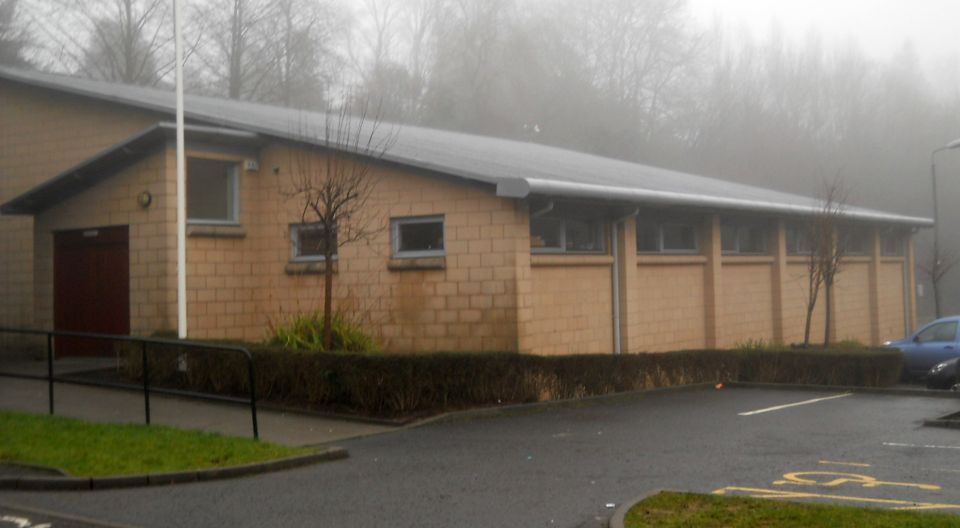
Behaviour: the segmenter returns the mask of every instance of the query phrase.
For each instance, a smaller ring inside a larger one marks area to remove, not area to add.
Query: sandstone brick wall
[[[803,339],[806,316],[806,306],[808,298],[808,275],[807,266],[803,258],[792,257],[787,265],[786,279],[783,288],[783,325],[784,335],[783,339],[785,343],[802,343]],[[824,304],[821,299],[817,303],[811,321],[811,342],[822,342],[823,338],[825,318]]]
[[[369,239],[340,248],[334,285],[335,308],[360,319],[389,351],[500,351],[517,349],[517,274],[518,245],[529,247],[527,218],[510,201],[498,198],[488,189],[382,166],[372,173],[378,182],[366,212],[381,228]],[[265,336],[270,322],[292,315],[322,308],[323,274],[288,274],[285,269],[290,259],[289,223],[299,223],[302,204],[285,196],[302,161],[303,152],[273,144],[261,153],[260,173],[244,172],[242,178],[241,221],[247,233],[244,238],[191,237],[188,249],[190,281],[190,336],[260,339]],[[441,214],[445,218],[445,269],[391,270],[390,218]]]
[[[0,81],[0,203],[4,203],[24,192],[157,121],[157,117],[148,113],[130,110],[112,105],[24,86],[7,81]],[[0,298],[0,325],[19,326],[38,326],[42,322],[34,320],[33,218],[26,216],[0,216]]]
[[[773,339],[772,265],[767,263],[753,264],[754,257],[724,257],[722,265],[722,301],[721,346],[732,346],[750,340],[763,340],[770,343]]]
[[[530,298],[532,303],[531,321],[526,329],[526,339],[532,353],[547,355],[572,354],[611,353],[613,349],[612,300],[611,275],[612,257],[606,256],[559,255],[534,255],[532,259],[531,288]]]
[[[36,225],[34,243],[36,253],[35,298],[37,325],[42,328],[53,328],[53,231],[128,225],[130,261],[130,326],[132,334],[147,334],[160,329],[175,328],[176,321],[175,232],[175,184],[172,178],[173,157],[165,151],[146,158],[122,171],[108,181],[71,197],[35,217]],[[154,201],[148,209],[142,209],[135,198],[141,191],[150,191]]]
[[[854,257],[850,256],[842,266],[834,287],[836,318],[836,340],[854,340],[864,343],[871,343],[870,285],[869,280],[869,257]]]
[[[879,277],[879,298],[882,309],[880,313],[880,341],[902,338],[906,333],[904,326],[903,285],[903,260],[895,258],[885,258],[881,261]]]
[[[693,259],[677,259],[659,263],[654,258],[648,257],[645,262],[641,261],[637,267],[634,302],[630,304],[631,339],[630,352],[652,352],[705,348],[704,264]]]

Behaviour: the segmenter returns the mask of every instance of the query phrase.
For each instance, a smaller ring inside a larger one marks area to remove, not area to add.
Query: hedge
[[[360,354],[293,352],[273,348],[252,348],[256,372],[256,387],[259,399],[293,407],[339,411],[379,417],[417,416],[471,407],[577,398],[636,390],[719,381],[763,382],[876,387],[894,385],[899,379],[902,358],[898,351],[883,348],[859,351],[801,350],[777,351],[751,350],[701,350],[651,354],[540,356],[502,353]],[[188,390],[242,396],[248,392],[246,361],[235,354],[191,351],[182,347],[150,350],[151,383]],[[124,375],[139,381],[142,358],[137,350],[125,352]]]

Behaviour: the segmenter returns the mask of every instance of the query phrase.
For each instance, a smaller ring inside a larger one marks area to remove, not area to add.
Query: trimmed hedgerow
[[[734,381],[878,387],[896,384],[901,368],[901,355],[897,350],[875,349],[858,351],[804,350],[769,351],[757,350],[703,350],[653,354],[542,356],[502,353],[368,354],[293,352],[273,347],[253,347],[258,398],[293,407],[330,410],[385,417],[421,415],[471,407],[567,399],[678,385]],[[241,396],[248,391],[246,361],[237,355],[223,352],[196,353],[181,347],[174,349],[150,349],[151,383],[184,389]],[[141,360],[138,351],[128,352],[124,370],[129,377],[139,380]]]

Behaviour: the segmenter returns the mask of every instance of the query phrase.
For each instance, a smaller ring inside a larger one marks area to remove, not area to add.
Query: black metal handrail
[[[254,438],[259,439],[257,415],[255,383],[255,370],[253,357],[249,350],[241,346],[178,340],[68,331],[55,331],[0,327],[0,334],[34,335],[46,337],[47,354],[47,376],[22,373],[4,372],[0,371],[0,377],[42,380],[48,381],[49,414],[54,415],[54,384],[58,383],[127,389],[140,389],[139,385],[59,377],[54,375],[54,337],[86,338],[139,344],[142,358],[145,423],[149,426],[151,422],[150,403],[151,392],[212,401],[249,404]],[[187,347],[194,350],[236,352],[244,355],[247,361],[249,390],[247,399],[162,388],[151,387],[149,378],[148,345],[154,345],[170,347]]]

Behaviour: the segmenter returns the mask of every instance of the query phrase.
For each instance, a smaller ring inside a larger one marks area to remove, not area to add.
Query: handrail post
[[[259,439],[257,416],[255,383],[254,364],[252,355],[248,350],[246,352],[248,364],[249,392],[253,434],[255,440]]]
[[[47,335],[47,366],[48,388],[49,410],[49,415],[54,415],[54,390],[53,367],[53,334],[48,332]]]
[[[144,400],[145,410],[145,421],[148,426],[151,422],[150,410],[149,387],[149,363],[147,357],[147,344],[145,341],[141,341],[141,352],[142,358],[143,380]]]

